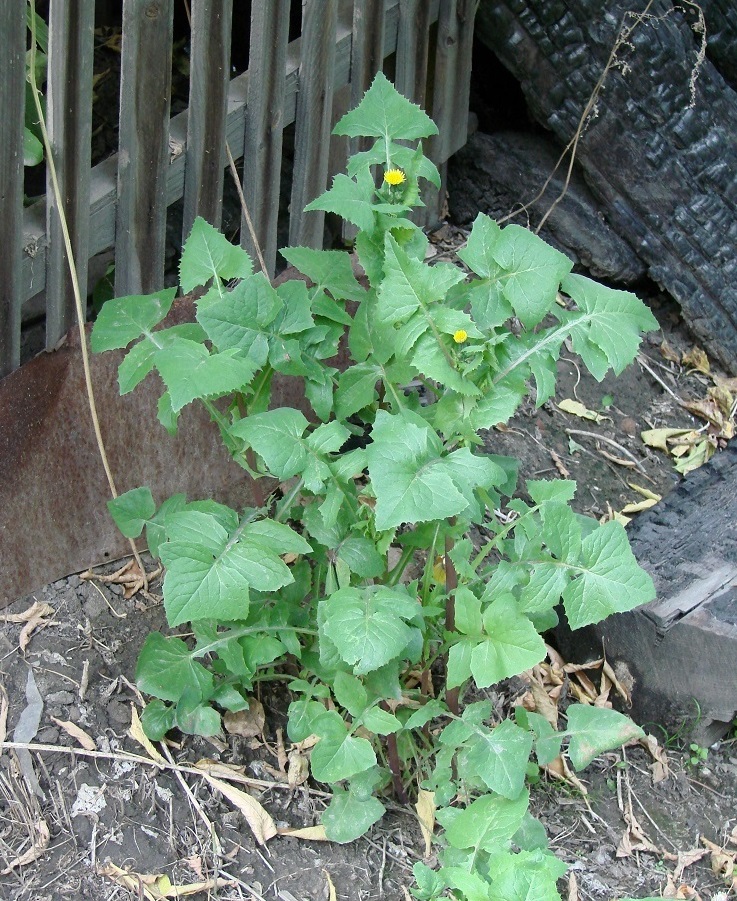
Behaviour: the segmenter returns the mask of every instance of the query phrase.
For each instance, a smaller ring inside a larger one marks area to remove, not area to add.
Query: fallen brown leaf
[[[680,355],[671,346],[666,340],[663,340],[660,345],[660,351],[663,358],[671,362],[680,364]]]
[[[320,824],[314,826],[295,828],[278,828],[278,834],[284,836],[292,837],[310,841],[328,841],[326,834],[324,825]]]
[[[33,840],[31,847],[22,854],[11,861],[0,873],[0,875],[9,875],[15,868],[25,866],[33,862],[42,856],[48,847],[50,840],[50,830],[45,820],[41,819],[34,823],[34,827],[38,835]]]
[[[103,866],[98,866],[97,870],[98,874],[107,877],[120,886],[132,892],[136,893],[136,897],[146,899],[146,901],[163,901],[167,899],[183,897],[234,885],[235,881],[222,878],[213,878],[201,882],[178,885],[173,884],[167,874],[144,874],[125,870],[109,862]]]
[[[424,856],[426,860],[432,854],[432,844],[435,825],[435,813],[436,809],[434,792],[420,789],[418,793],[418,798],[415,804],[419,822],[425,845],[425,851]]]
[[[235,712],[230,711],[226,712],[223,718],[223,723],[227,732],[246,738],[252,738],[262,734],[265,723],[265,715],[262,703],[256,697],[250,697],[248,709]]]
[[[682,359],[682,364],[692,370],[696,370],[705,374],[709,374],[710,370],[710,364],[707,355],[701,348],[694,346],[691,350],[683,354]]]
[[[46,617],[53,616],[55,609],[49,604],[36,601],[21,614],[5,614],[0,616],[0,620],[9,623],[25,623],[19,635],[19,645],[21,652],[25,650],[34,632],[46,627],[49,623]]]
[[[151,758],[158,762],[163,762],[164,758],[145,734],[141,722],[134,704],[131,704],[131,724],[128,731],[129,735],[142,746]]]
[[[659,744],[655,736],[647,734],[644,738],[639,739],[639,744],[645,748],[652,757],[653,762],[649,767],[652,773],[652,782],[656,784],[668,778],[670,774],[669,764],[666,752]]]
[[[568,876],[568,886],[567,901],[578,901],[579,895],[577,885],[577,880],[574,872],[571,871]]]
[[[51,715],[51,720],[79,743],[85,750],[93,751],[97,749],[96,743],[92,737],[72,721],[63,721]]]
[[[329,874],[327,870],[323,869],[322,873],[323,872],[326,878],[327,883],[328,887],[328,901],[337,901],[337,896],[336,892],[335,887]]]
[[[272,818],[259,802],[253,797],[222,780],[216,778],[203,771],[203,776],[210,785],[215,788],[236,807],[242,812],[258,843],[262,845],[277,834],[277,828]]]

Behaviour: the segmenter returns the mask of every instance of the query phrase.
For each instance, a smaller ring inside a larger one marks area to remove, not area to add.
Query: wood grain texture
[[[668,0],[654,0],[647,21],[633,32],[627,45],[619,50],[628,71],[619,66],[610,71],[596,111],[578,141],[576,159],[611,224],[636,250],[648,268],[648,276],[679,302],[689,326],[727,369],[737,374],[737,165],[737,92],[730,88],[708,57],[695,73],[700,37],[692,31],[693,17],[675,9]],[[600,77],[625,16],[632,7],[626,0],[612,1],[604,18],[596,0],[530,0],[522,6],[512,0],[483,0],[477,22],[479,35],[520,82],[534,118],[553,132],[564,146],[573,138],[591,92]],[[723,18],[720,47],[737,46],[737,7],[732,3],[706,4],[729,11],[729,18]]]
[[[274,275],[277,247],[277,222],[279,205],[287,68],[287,53],[290,0],[264,0],[252,6],[248,96],[248,105],[246,110],[243,179],[244,194],[254,228],[270,277]],[[241,222],[241,242],[255,261],[255,248],[246,221]]]
[[[429,52],[430,5],[422,0],[399,0],[399,24],[397,37],[395,85],[400,92],[413,101],[424,108],[426,100]]]
[[[49,50],[47,93],[47,124],[60,190],[63,214],[67,224],[81,297],[86,299],[88,265],[94,30],[95,0],[52,0],[50,7]],[[53,191],[50,176],[47,176],[47,230],[48,240],[46,290],[46,349],[51,350],[76,320],[75,304],[69,266],[59,213]],[[69,78],[70,72],[76,73],[74,78]]]
[[[0,0],[0,75],[0,121],[4,130],[0,147],[0,204],[3,212],[0,218],[0,326],[0,378],[20,364],[20,319],[23,288],[22,274],[23,218],[23,138],[25,99],[26,4],[11,0]]]
[[[228,88],[230,80],[230,52],[232,21],[232,0],[192,0],[192,25],[190,68],[190,86],[187,135],[187,155],[185,171],[183,229],[182,240],[186,240],[196,217],[201,216],[218,229],[221,222],[225,151],[225,142]]]
[[[167,191],[167,171],[169,164],[169,122],[173,28],[173,0],[124,0],[121,82],[120,123],[117,185],[118,196],[115,245],[116,260],[115,279],[115,295],[150,293],[163,287]]]
[[[304,213],[304,207],[326,189],[328,164],[328,146],[330,139],[335,60],[335,40],[338,6],[337,0],[306,0],[303,9],[303,20],[299,77],[299,94],[297,99],[295,149],[289,237],[290,244],[321,248],[323,241],[324,213],[320,211]]]

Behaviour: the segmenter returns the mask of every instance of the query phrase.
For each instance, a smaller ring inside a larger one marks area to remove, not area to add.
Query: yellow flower
[[[402,184],[406,181],[406,177],[403,171],[399,169],[394,168],[387,170],[384,174],[384,179],[390,186],[397,186]]]
[[[467,340],[468,336],[466,331],[462,329],[458,329],[453,335],[453,340],[458,344],[462,344]]]

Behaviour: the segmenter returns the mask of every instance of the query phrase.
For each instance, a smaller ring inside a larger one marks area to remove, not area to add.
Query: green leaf
[[[337,548],[337,559],[345,562],[351,571],[360,577],[365,579],[376,578],[382,575],[385,569],[385,559],[377,550],[374,544],[370,539],[357,535],[349,535]]]
[[[458,257],[474,272],[483,277],[495,276],[500,266],[492,253],[502,233],[502,229],[487,214],[479,213],[474,221],[466,246],[458,251]]]
[[[470,662],[471,672],[479,688],[486,688],[502,680],[518,674],[540,662],[546,656],[545,644],[528,618],[520,613],[513,598],[501,597],[490,604],[484,613],[484,625],[488,638],[473,649]]]
[[[333,130],[333,134],[354,137],[362,136],[382,138],[388,142],[397,139],[413,140],[437,134],[437,127],[424,111],[401,95],[380,70],[359,105],[342,117]]]
[[[364,588],[347,588],[339,590],[319,603],[324,632],[337,649],[342,659],[354,668],[354,672],[359,675],[375,670],[397,657],[405,650],[412,637],[413,631],[406,621],[412,619],[420,613],[421,607],[403,589],[392,589],[380,586],[368,586]]]
[[[459,761],[460,772],[473,774],[481,778],[490,790],[512,800],[518,797],[524,788],[526,769],[532,748],[533,738],[529,731],[522,729],[510,720],[505,720],[493,729],[478,728],[464,744],[460,752]]]
[[[344,722],[336,711],[329,711],[319,718],[315,724],[315,731],[321,737],[311,752],[310,763],[313,777],[320,782],[335,783],[368,769],[376,764],[376,756],[369,741],[349,734]]]
[[[570,738],[568,754],[573,765],[577,771],[585,767],[601,753],[621,746],[631,740],[644,737],[644,731],[628,717],[611,709],[595,707],[591,705],[573,704],[567,708],[568,723],[566,733]]]
[[[236,437],[243,438],[262,458],[273,475],[282,480],[301,472],[305,468],[308,457],[308,450],[302,436],[308,425],[307,420],[300,411],[292,408],[280,408],[244,418],[231,427],[230,432]]]
[[[385,809],[379,800],[373,797],[365,799],[356,798],[355,794],[335,786],[329,807],[322,813],[321,820],[324,825],[328,840],[340,843],[346,843],[354,841],[362,835],[383,816]]]
[[[373,440],[366,450],[371,481],[376,495],[376,525],[379,530],[391,529],[405,522],[413,523],[447,518],[459,514],[469,506],[467,493],[480,485],[487,488],[498,474],[498,468],[484,457],[473,457],[467,449],[453,452],[446,457],[441,456],[443,449],[439,436],[416,415],[406,412],[395,416],[379,410],[372,433]]]
[[[371,201],[372,190],[367,188],[365,184],[356,181],[341,173],[335,176],[332,186],[325,192],[305,207],[305,211],[322,210],[333,213],[354,224],[362,231],[371,232],[375,225],[375,208]]]
[[[340,374],[338,385],[335,394],[335,414],[337,418],[343,420],[374,402],[377,396],[376,391],[376,384],[380,377],[380,369],[373,363],[365,362],[350,367]]]
[[[597,379],[601,380],[610,366],[617,375],[634,359],[641,342],[641,333],[658,329],[659,324],[648,308],[633,294],[607,287],[578,274],[568,274],[563,281],[561,288],[577,303],[579,312],[561,316],[562,321],[575,327],[572,331],[572,344],[574,351],[580,355],[587,367]]]
[[[177,289],[171,288],[146,296],[130,296],[107,301],[103,306],[93,327],[90,342],[91,350],[96,353],[114,349],[123,348],[143,334],[147,334],[166,317],[173,303]]]
[[[458,813],[446,827],[445,836],[450,846],[460,849],[479,849],[491,853],[504,849],[506,844],[518,830],[523,821],[528,808],[529,796],[528,791],[523,791],[516,799],[511,800],[498,795],[485,794],[474,801],[466,808]],[[438,820],[443,824],[447,811],[438,812]]]
[[[317,250],[304,247],[288,247],[280,250],[281,255],[293,266],[308,277],[314,284],[318,290],[327,290],[335,299],[359,301],[363,299],[366,292],[357,280],[354,274],[350,255],[344,251]]]
[[[248,277],[253,271],[252,261],[244,249],[239,246],[234,245],[203,218],[197,216],[183,248],[180,264],[180,282],[183,292],[188,293],[197,287],[205,285],[211,279],[226,281],[237,278],[242,279]]]
[[[175,713],[175,723],[180,730],[187,734],[206,736],[212,736],[221,731],[221,719],[220,714],[207,704],[195,703],[188,698],[183,697],[176,706]]]
[[[493,256],[504,272],[500,275],[503,296],[510,303],[521,322],[528,329],[537,325],[554,306],[561,281],[570,271],[573,264],[566,256],[548,245],[537,235],[525,228],[513,224],[505,227],[494,244]]]
[[[268,345],[269,325],[273,323],[283,306],[282,300],[263,274],[258,273],[241,282],[218,299],[198,304],[197,319],[215,346],[221,350],[237,348],[252,357],[257,366],[265,362]]]
[[[157,699],[147,703],[141,717],[141,724],[146,735],[151,741],[162,741],[168,731],[173,728],[175,717],[173,708]]]
[[[379,707],[375,706],[367,710],[361,719],[362,725],[371,732],[382,736],[394,733],[401,729],[402,725],[398,718],[389,712]]]
[[[214,617],[226,621],[245,619],[249,608],[249,588],[271,592],[293,581],[292,573],[278,555],[290,552],[306,552],[311,546],[286,526],[272,521],[247,523],[230,534],[212,515],[195,511],[173,513],[167,520],[167,531],[171,539],[161,547],[161,559],[167,570],[164,582],[164,605],[170,625]]]
[[[548,848],[548,838],[545,826],[528,811],[526,814],[522,824],[513,837],[512,842],[524,851],[545,850]]]
[[[655,591],[651,577],[638,565],[629,545],[625,531],[621,524],[612,521],[604,524],[583,539],[580,560],[570,568],[576,577],[566,588],[563,594],[564,607],[571,628],[576,629],[586,625],[598,622],[615,612],[625,612],[653,600]]]
[[[177,412],[194,399],[219,396],[243,388],[249,384],[255,372],[253,365],[234,350],[211,354],[203,344],[183,338],[178,338],[157,353],[155,358],[156,366],[167,387],[173,412]]]
[[[23,148],[24,152],[24,167],[31,167],[35,166],[42,162],[44,158],[44,149],[43,144],[29,128],[24,126]]]
[[[107,502],[107,507],[117,526],[125,537],[133,539],[138,538],[147,522],[152,519],[156,511],[156,506],[149,487],[140,487],[128,491],[112,500]]]
[[[510,901],[560,901],[556,883],[566,873],[567,865],[552,854],[543,850],[523,851],[513,855],[497,855],[492,859],[489,869],[489,875],[492,880],[493,897]]]
[[[152,632],[147,636],[139,656],[136,669],[136,684],[143,691],[164,700],[177,702],[185,690],[189,689],[200,699],[209,697],[213,689],[213,676],[204,666],[193,659],[191,651],[181,639],[163,636],[160,632]]]
[[[368,705],[368,695],[361,681],[353,675],[339,671],[336,674],[333,685],[333,693],[338,703],[342,706],[354,717],[361,715]]]

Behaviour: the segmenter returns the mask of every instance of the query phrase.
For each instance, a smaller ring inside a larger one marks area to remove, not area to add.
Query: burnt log
[[[605,76],[604,86],[579,138],[576,157],[584,178],[613,229],[630,244],[647,267],[647,274],[679,303],[692,330],[729,370],[737,373],[737,94],[734,89],[737,61],[737,6],[730,0],[709,0],[704,5],[706,22],[716,30],[703,59],[695,6],[678,7],[668,0],[653,0],[645,17],[633,16],[631,0],[608,0],[603,13],[601,0],[481,0],[475,34],[520,81],[531,115],[565,146],[577,133],[584,111],[618,41],[616,60]],[[642,12],[646,5],[643,0],[635,6]],[[622,42],[622,28],[630,30]]]

